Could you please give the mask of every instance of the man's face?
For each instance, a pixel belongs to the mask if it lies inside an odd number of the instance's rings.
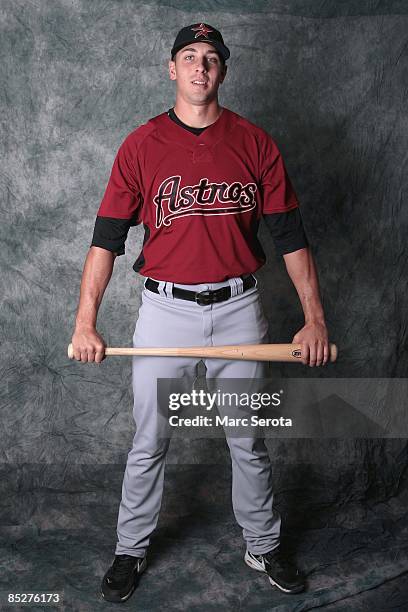
[[[201,42],[194,42],[178,51],[173,61],[169,60],[169,69],[170,79],[176,81],[177,87],[177,95],[182,97],[187,103],[198,105],[203,105],[216,98],[219,86],[223,81],[226,75],[227,67],[222,65],[221,59],[213,46],[207,43]]]

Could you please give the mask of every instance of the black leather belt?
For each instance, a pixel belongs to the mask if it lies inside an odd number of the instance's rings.
[[[231,297],[231,287],[229,286],[224,287],[214,290],[207,290],[200,292],[196,292],[173,286],[173,297],[195,302],[202,306],[225,301]],[[255,286],[256,280],[254,276],[250,274],[241,277],[243,281],[243,292]],[[149,278],[145,281],[145,288],[155,293],[159,294],[159,282]]]

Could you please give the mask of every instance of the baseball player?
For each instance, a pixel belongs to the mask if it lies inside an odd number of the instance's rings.
[[[314,367],[328,362],[329,347],[316,270],[300,217],[299,204],[277,145],[266,131],[218,103],[218,89],[226,77],[229,52],[218,29],[203,22],[181,28],[170,52],[169,75],[176,85],[176,104],[131,132],[120,145],[96,219],[92,242],[84,267],[74,333],[72,339],[75,360],[100,363],[105,357],[105,342],[96,329],[97,313],[117,256],[123,255],[129,227],[143,223],[145,241],[132,269],[145,278],[141,304],[133,338],[134,347],[252,344],[268,342],[268,325],[260,303],[255,273],[265,262],[265,255],[256,235],[260,218],[264,218],[300,298],[306,323],[291,341],[302,344],[303,363]],[[191,358],[133,357],[132,362],[135,432],[124,475],[118,516],[115,558],[102,580],[102,597],[113,602],[125,602],[132,594],[146,565],[148,545],[157,523],[162,499],[165,457],[170,442],[157,409],[157,378],[179,378],[191,389],[196,373],[197,360]],[[288,594],[303,591],[306,582],[280,546],[281,517],[273,505],[271,465],[263,437],[226,437],[232,461],[232,504],[237,523],[242,527],[246,548],[244,559],[249,567],[267,574],[271,583]],[[260,379],[266,374],[264,362],[205,359],[208,379],[236,378]]]

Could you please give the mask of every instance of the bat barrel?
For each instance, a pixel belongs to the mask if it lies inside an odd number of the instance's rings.
[[[330,362],[334,362],[337,360],[338,354],[338,349],[336,344],[332,343],[329,344],[330,352]]]

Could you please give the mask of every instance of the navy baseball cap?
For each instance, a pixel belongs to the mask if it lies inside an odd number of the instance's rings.
[[[173,60],[176,53],[185,46],[193,42],[206,42],[215,47],[215,48],[225,61],[230,57],[230,51],[225,45],[221,33],[216,28],[204,23],[196,23],[182,28],[178,33],[171,51],[171,58]]]

